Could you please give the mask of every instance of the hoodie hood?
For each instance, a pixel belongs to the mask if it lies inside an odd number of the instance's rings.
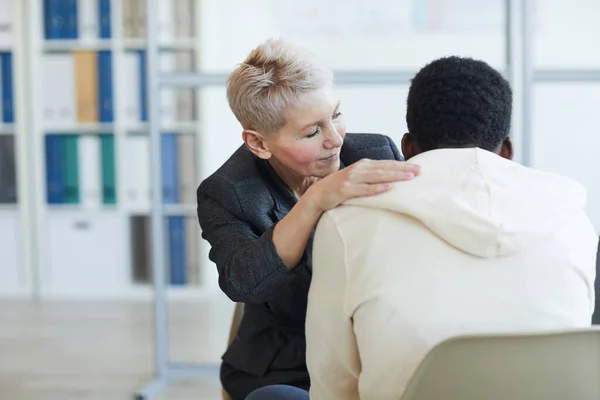
[[[381,209],[399,213],[417,219],[443,240],[462,251],[481,258],[492,258],[512,255],[549,235],[563,222],[583,211],[586,203],[586,192],[582,185],[565,177],[528,168],[488,151],[477,148],[467,149],[442,149],[425,152],[408,161],[421,166],[421,174],[413,180],[395,183],[391,190],[380,195],[349,200],[345,204]]]

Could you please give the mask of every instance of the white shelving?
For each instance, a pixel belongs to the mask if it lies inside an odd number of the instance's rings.
[[[0,135],[12,134],[16,130],[26,138],[28,165],[29,173],[19,175],[27,181],[27,198],[15,205],[0,205],[0,241],[4,257],[0,271],[0,296],[39,296],[43,298],[115,298],[150,299],[152,294],[151,282],[141,283],[134,279],[134,254],[131,217],[150,214],[149,124],[141,119],[140,51],[147,50],[143,27],[138,26],[138,37],[125,37],[124,23],[134,18],[124,14],[124,7],[131,7],[120,0],[110,0],[111,39],[98,38],[98,0],[78,0],[79,39],[46,39],[44,33],[44,0],[12,0],[17,12],[22,49],[22,63],[28,63],[27,84],[14,88],[22,93],[30,111],[27,124],[0,125]],[[188,178],[193,180],[186,188],[193,194],[185,196],[186,204],[165,204],[165,217],[185,217],[185,228],[189,230],[195,225],[194,240],[186,244],[196,246],[195,271],[190,272],[197,282],[180,285],[168,285],[168,295],[175,299],[201,298],[215,292],[216,281],[201,278],[206,274],[202,269],[215,267],[207,264],[196,216],[194,192],[200,177],[199,165],[201,121],[188,119],[191,113],[198,115],[202,110],[198,101],[188,104],[187,119],[178,121],[178,92],[160,94],[164,115],[161,131],[188,137],[186,145],[192,144]],[[112,55],[113,122],[78,121],[77,63],[74,59],[75,53],[109,51]],[[198,36],[182,37],[182,24],[189,30],[199,25],[198,0],[161,0],[160,40],[161,64],[173,71],[177,66],[178,54],[188,52],[187,64],[199,65],[201,55]],[[79,201],[74,204],[49,204],[46,193],[46,161],[45,138],[49,133],[77,138],[78,156]],[[100,183],[90,182],[87,178],[101,174],[99,137],[102,133],[114,136],[114,179],[116,183],[116,204],[103,204]],[[172,20],[175,16],[192,18],[190,23]],[[26,252],[31,270],[23,263],[22,254]],[[28,222],[20,221],[19,214],[27,212]],[[186,14],[180,11],[187,5],[193,6]],[[142,14],[135,23],[146,23]],[[136,7],[142,7],[146,1],[136,1]],[[97,197],[91,200],[85,196],[91,193]],[[21,158],[18,163],[22,166],[27,162]]]

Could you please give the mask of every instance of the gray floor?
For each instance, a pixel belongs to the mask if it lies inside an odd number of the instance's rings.
[[[2,301],[0,303],[0,399],[13,400],[111,400],[132,399],[135,392],[153,376],[152,311],[150,302],[56,301],[38,303],[31,301]],[[169,327],[171,360],[177,362],[199,362],[215,364],[215,369],[226,343],[233,308],[230,302],[220,299],[215,301],[173,302],[169,305]],[[220,386],[216,377],[203,380],[181,381],[171,385],[155,399],[159,400],[205,400],[220,399]]]

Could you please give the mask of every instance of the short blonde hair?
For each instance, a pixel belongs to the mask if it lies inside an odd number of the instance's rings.
[[[244,129],[255,130],[263,134],[268,135],[276,132],[285,125],[284,109],[294,102],[302,94],[333,84],[333,72],[314,54],[306,49],[294,45],[280,39],[270,39],[252,50],[244,62],[236,67],[229,77],[227,84],[227,98],[232,111]]]

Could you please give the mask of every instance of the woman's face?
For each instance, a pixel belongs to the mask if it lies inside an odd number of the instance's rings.
[[[340,104],[332,87],[326,87],[302,95],[294,105],[285,110],[284,115],[286,124],[280,131],[267,140],[268,147],[271,153],[270,161],[275,169],[297,178],[314,177],[322,178],[338,170],[340,165],[339,154],[346,131],[345,121],[340,111]]]

